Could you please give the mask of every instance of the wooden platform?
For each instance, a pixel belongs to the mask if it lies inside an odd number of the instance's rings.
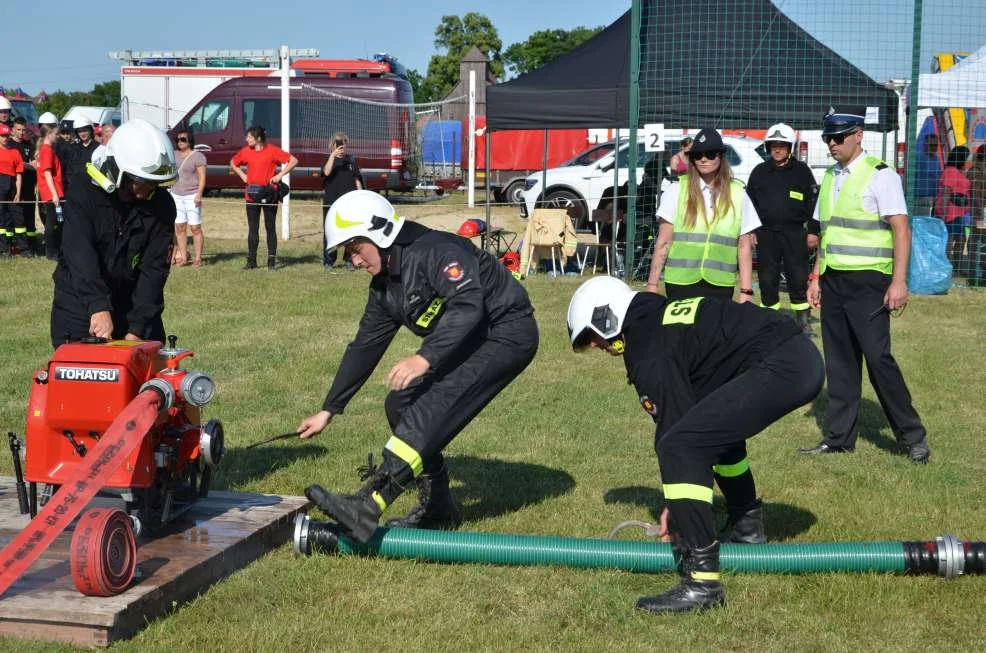
[[[175,523],[168,534],[147,542],[138,542],[138,579],[130,589],[115,597],[86,597],[76,590],[71,578],[68,553],[72,532],[64,532],[48,550],[0,599],[0,635],[38,638],[91,646],[105,646],[114,641],[132,636],[149,621],[166,614],[176,606],[190,600],[214,583],[245,566],[268,551],[292,540],[294,515],[310,506],[304,497],[227,492],[212,492]],[[0,476],[0,547],[5,546],[28,521],[27,516],[19,515],[14,479]]]

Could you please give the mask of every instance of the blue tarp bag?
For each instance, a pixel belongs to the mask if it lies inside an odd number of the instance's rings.
[[[948,236],[945,224],[939,217],[915,216],[911,220],[912,240],[907,282],[909,291],[916,294],[946,294],[951,286],[952,274],[952,266],[946,255],[946,248]]]

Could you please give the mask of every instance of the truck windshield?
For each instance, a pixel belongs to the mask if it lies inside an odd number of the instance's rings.
[[[14,117],[24,117],[29,124],[37,124],[38,114],[34,105],[32,102],[25,100],[13,100],[11,101]]]

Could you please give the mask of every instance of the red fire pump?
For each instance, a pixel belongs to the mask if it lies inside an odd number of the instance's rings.
[[[71,548],[73,577],[80,592],[103,595],[121,592],[132,581],[135,567],[135,536],[151,534],[190,508],[197,498],[208,495],[213,470],[224,454],[224,435],[221,423],[215,419],[200,425],[200,408],[214,397],[215,383],[206,373],[181,369],[180,360],[194,355],[190,350],[177,348],[177,338],[169,335],[167,348],[155,341],[107,341],[98,337],[60,346],[45,369],[36,371],[28,406],[23,478],[17,479],[22,511],[29,511],[33,520],[19,536],[25,540],[15,551],[16,539],[0,555],[0,593],[27,568],[24,557],[35,558],[77,514],[84,513],[76,526]],[[97,492],[123,507],[111,509],[84,507]],[[19,444],[11,433],[11,446],[15,460],[15,472],[20,476]]]

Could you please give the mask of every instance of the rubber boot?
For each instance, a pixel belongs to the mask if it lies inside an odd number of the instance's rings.
[[[276,255],[269,255],[267,259],[267,271],[276,271]]]
[[[449,488],[448,468],[443,464],[438,470],[432,473],[422,474],[415,480],[418,490],[418,502],[405,516],[388,520],[385,525],[388,527],[415,528],[441,530],[454,530],[461,525],[462,517]]]
[[[245,263],[242,268],[244,270],[253,269],[257,269],[256,255],[252,256],[248,256]]]
[[[804,309],[795,311],[795,319],[797,324],[803,333],[808,335],[814,337],[814,333],[810,325],[810,309]]]
[[[745,510],[730,509],[725,527],[720,535],[721,541],[729,543],[742,544],[762,544],[767,542],[763,518],[762,502],[758,498],[753,507]]]
[[[726,603],[725,591],[720,579],[719,542],[714,542],[703,549],[689,548],[682,560],[684,575],[679,585],[659,595],[641,597],[636,604],[636,608],[659,614],[680,613],[704,610],[715,607],[724,607]]]
[[[305,491],[305,496],[328,515],[337,521],[347,535],[357,542],[363,544],[370,540],[377,528],[382,511],[405,490],[413,478],[413,473],[407,465],[393,460],[385,455],[384,463],[380,468],[374,467],[371,455],[367,466],[360,469],[360,478],[366,482],[355,494],[331,494],[319,485],[308,486]]]

